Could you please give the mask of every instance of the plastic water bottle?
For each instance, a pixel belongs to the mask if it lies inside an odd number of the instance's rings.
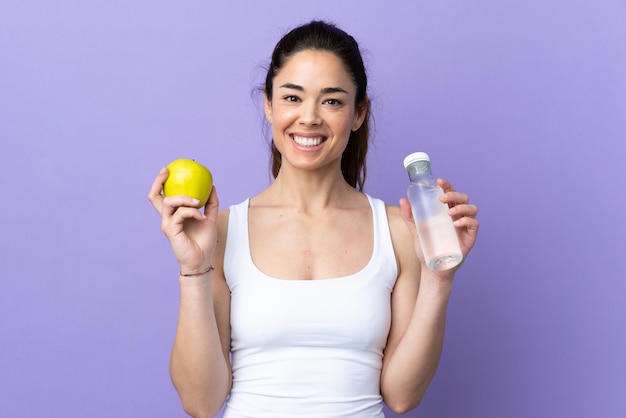
[[[429,269],[436,271],[448,270],[458,265],[463,258],[455,228],[452,219],[448,213],[449,207],[440,201],[439,197],[443,194],[443,190],[437,185],[436,180],[432,175],[430,159],[427,153],[421,152],[409,154],[404,160],[404,165],[410,179],[407,193],[425,261]]]

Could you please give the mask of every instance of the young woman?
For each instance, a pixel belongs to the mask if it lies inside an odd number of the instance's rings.
[[[362,192],[368,139],[369,105],[367,94],[367,79],[358,45],[351,36],[331,24],[315,21],[290,31],[275,47],[266,77],[264,110],[272,129],[272,164],[275,181],[257,195],[220,212],[215,187],[203,213],[195,208],[197,202],[187,196],[163,197],[161,191],[168,174],[165,168],[158,174],[148,196],[162,219],[162,228],[180,265],[181,300],[178,325],[170,362],[170,373],[187,414],[198,417],[215,416],[226,401],[224,418],[258,417],[383,417],[383,402],[399,414],[416,407],[435,373],[442,348],[447,306],[456,270],[431,272],[419,258],[419,243],[407,200],[401,198],[399,207],[388,206]],[[477,208],[469,203],[467,195],[455,191],[448,181],[439,180],[465,256],[474,244],[478,228]]]

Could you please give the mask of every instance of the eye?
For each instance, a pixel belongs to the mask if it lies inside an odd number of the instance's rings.
[[[335,99],[331,98],[324,101],[324,103],[329,105],[332,106],[339,106],[343,104],[343,102],[337,99]]]
[[[291,103],[295,103],[299,101],[299,99],[297,96],[293,95],[288,95],[283,97],[284,100]]]

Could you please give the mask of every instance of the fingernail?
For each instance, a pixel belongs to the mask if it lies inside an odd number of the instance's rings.
[[[201,202],[197,199],[193,198],[192,201],[193,204],[196,205],[200,203]]]
[[[164,167],[160,170],[159,174],[161,174],[165,172],[166,171],[166,167]]]

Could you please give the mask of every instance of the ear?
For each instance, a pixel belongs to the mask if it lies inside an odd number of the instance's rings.
[[[357,106],[352,126],[352,131],[356,131],[360,128],[364,121],[368,113],[367,110],[369,109],[370,103],[368,97],[366,96],[361,104]]]
[[[272,123],[272,104],[268,97],[266,93],[264,93],[264,110],[265,116],[267,120],[271,125]]]

